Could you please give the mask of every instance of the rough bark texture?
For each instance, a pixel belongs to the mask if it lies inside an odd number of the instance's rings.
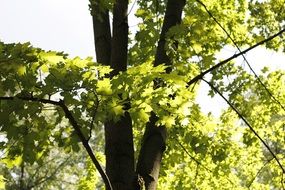
[[[117,123],[109,122],[105,123],[105,136],[106,142],[105,146],[106,162],[106,172],[109,177],[114,190],[131,190],[134,176],[134,158],[133,141],[133,137],[131,125],[131,120],[129,114],[127,114],[123,117]]]
[[[134,152],[133,141],[132,124],[130,116],[127,112],[119,121],[115,123],[111,121],[105,124],[105,139],[106,169],[111,181],[114,190],[131,190],[134,174]],[[111,62],[111,66],[113,70],[111,77],[117,74],[121,71],[125,71],[127,67],[128,38],[128,22],[127,18],[128,0],[116,0],[113,9],[113,28]]]
[[[111,121],[105,123],[105,137],[106,171],[114,190],[119,190],[140,189],[144,182],[146,190],[152,190],[156,189],[160,167],[163,152],[165,148],[166,132],[166,128],[162,126],[160,127],[154,126],[157,119],[153,112],[144,135],[137,166],[138,179],[133,182],[134,176],[134,156],[133,139],[131,119],[127,112],[119,121],[115,123]],[[114,69],[110,77],[113,77],[121,71],[127,70],[128,36],[128,25],[127,14],[128,0],[116,0],[113,9],[113,36],[111,37],[109,22],[109,15],[107,10],[100,13],[100,17],[93,16],[94,31],[96,52],[97,61],[105,65],[109,65]],[[181,22],[181,18],[182,10],[186,0],[168,0],[165,17],[158,46],[154,66],[164,63],[171,66],[171,62],[165,51],[165,35],[169,28]],[[101,1],[97,0],[97,5]]]
[[[113,26],[112,48],[111,61],[111,67],[114,69],[113,74],[114,75],[118,74],[121,71],[125,71],[127,68],[127,64],[128,42],[128,17],[127,13],[128,7],[128,0],[116,0],[114,5],[113,12]]]
[[[164,126],[159,127],[154,124],[157,120],[156,116],[152,113],[150,121],[146,127],[138,162],[137,167],[137,171],[138,175],[143,177],[146,190],[155,190],[157,185],[162,156],[165,149],[166,143],[166,136],[167,132]],[[156,54],[154,65],[156,66],[163,63],[167,65],[171,65],[171,60],[167,55],[165,49],[165,36],[167,32],[171,27],[176,25],[181,22],[181,17],[183,8],[185,4],[185,0],[168,0],[165,14],[164,21]],[[170,72],[169,68],[166,72]]]
[[[127,190],[132,189],[132,185],[134,174],[134,156],[133,139],[131,119],[127,112],[118,122],[111,121],[105,122],[105,143],[106,165],[106,172],[110,180],[114,190]],[[106,65],[110,65],[113,69],[110,78],[122,71],[125,71],[127,67],[128,27],[127,16],[128,0],[117,0],[114,5],[113,12],[113,35],[111,39],[108,11],[107,11],[100,15],[101,17],[93,19],[94,27],[95,45],[97,61]]]
[[[168,0],[163,24],[162,29],[159,40],[155,59],[154,66],[157,66],[163,63],[167,65],[171,65],[171,61],[169,57],[167,55],[165,50],[166,40],[166,34],[171,27],[181,23],[181,19],[182,11],[184,7],[185,3],[185,0]]]
[[[111,55],[111,34],[109,20],[109,14],[108,10],[101,10],[100,11],[98,3],[92,7],[93,11],[93,12],[98,13],[92,16],[93,20],[94,39],[95,43],[95,49],[97,62],[98,62],[105,65],[110,65]]]
[[[144,182],[145,188],[147,190],[154,190],[156,189],[159,173],[162,156],[163,152],[164,152],[166,143],[165,144],[166,138],[166,128],[163,126],[156,126],[155,123],[157,120],[156,116],[153,113],[150,119],[150,122],[147,124],[143,139],[139,157],[137,165],[137,171],[138,175],[142,177]]]

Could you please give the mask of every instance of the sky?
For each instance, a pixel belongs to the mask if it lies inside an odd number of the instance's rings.
[[[29,42],[35,47],[39,47],[46,50],[50,50],[63,51],[72,57],[79,56],[83,58],[90,56],[94,57],[95,53],[93,33],[92,20],[88,8],[88,0],[0,0],[0,40],[6,43]],[[285,58],[284,54],[270,51],[263,48],[256,48],[245,55],[251,65],[257,73],[266,65],[269,65],[272,70],[280,68],[285,69]],[[207,112],[212,111],[215,116],[217,116],[221,113],[219,108],[226,107],[224,101],[218,97],[211,99],[207,96],[208,87],[203,83],[197,100],[200,104],[203,111]],[[218,55],[218,59],[222,60],[231,56],[237,51],[232,48],[226,48]],[[135,26],[139,22],[135,19],[129,19],[129,26]],[[236,60],[242,64],[243,61],[241,57]],[[134,14],[134,8],[131,13]]]
[[[95,52],[93,35],[92,20],[88,10],[88,0],[0,0],[0,40],[6,42],[31,42],[32,45],[47,50],[52,50],[63,51],[69,54],[73,57],[76,56],[85,57],[90,56],[94,56]]]

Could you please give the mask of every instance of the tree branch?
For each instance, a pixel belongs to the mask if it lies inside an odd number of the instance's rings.
[[[58,106],[60,106],[60,103],[59,102],[47,99],[43,99],[34,97],[29,97],[17,96],[15,97],[0,97],[0,100],[14,100],[18,99],[26,101],[37,102],[43,103],[50,104]]]
[[[72,115],[70,111],[68,109],[63,100],[60,100],[59,103],[60,106],[63,110],[65,114],[65,115],[69,120],[77,134],[86,150],[91,159],[95,166],[98,170],[102,177],[107,189],[110,190],[112,190],[112,187],[108,177],[102,168],[100,164],[96,158],[93,152],[93,151],[89,145],[88,140],[86,140],[86,139],[81,131],[80,126],[79,127],[75,119]]]
[[[281,163],[275,154],[267,144],[260,136],[250,124],[242,115],[226,98],[220,91],[209,82],[202,78],[202,80],[206,83],[215,91],[223,98],[226,102],[236,113],[249,128],[254,134],[262,143],[270,153],[272,156],[276,161],[283,173],[285,173],[285,169],[283,167]]]
[[[48,177],[48,173],[42,177],[38,178],[32,185],[27,185],[27,189],[31,189],[35,187],[40,185],[41,184],[46,182],[52,179],[58,172],[60,168],[61,168],[67,163],[71,156],[70,156],[61,163],[53,170],[49,176]],[[36,170],[35,174],[37,172]]]
[[[251,71],[260,84],[262,85],[265,90],[274,101],[285,111],[285,108],[281,103],[273,94],[261,80],[257,74],[253,69],[249,62],[244,55],[243,53],[242,55],[241,55]],[[233,38],[229,33],[216,18],[208,9],[206,5],[201,1],[200,0],[196,0],[198,3],[202,5],[208,14],[217,24],[225,33],[232,42],[239,52],[241,53],[241,49],[240,48],[236,42]],[[284,2],[285,4],[285,1]]]
[[[262,171],[274,158],[272,157],[271,159],[267,160],[265,164],[257,171],[256,175],[252,178],[250,182],[248,183],[247,187],[249,190],[251,186],[258,176]]]
[[[284,28],[277,33],[271,36],[264,40],[263,40],[248,48],[243,51],[240,52],[220,62],[214,66],[203,72],[192,79],[187,83],[188,86],[192,85],[192,84],[197,82],[197,81],[202,79],[205,75],[222,66],[232,60],[242,55],[259,46],[262,45],[267,42],[275,38],[285,32],[285,28]]]
[[[152,190],[156,189],[162,157],[166,145],[166,141],[167,131],[165,126],[156,126],[156,122],[158,119],[152,111],[150,119],[146,126],[145,132],[143,137],[142,144],[137,164],[137,171],[138,175],[143,177],[145,188],[148,190]],[[156,53],[155,57],[154,66],[157,66],[161,64],[171,65],[172,63],[170,59],[166,53],[165,47],[166,43],[166,35],[170,28],[176,25],[181,23],[181,18],[182,12],[186,2],[185,0],[168,0],[164,17],[164,20]],[[168,74],[171,70],[170,67],[166,71]]]
[[[0,97],[0,100],[13,100],[11,101],[18,99],[26,101],[38,102],[42,103],[46,103],[51,104],[56,106],[60,106],[63,110],[66,116],[73,127],[83,145],[92,161],[95,166],[99,172],[108,190],[112,190],[112,187],[108,177],[102,168],[100,164],[96,158],[88,142],[88,140],[86,140],[78,124],[72,114],[68,109],[63,100],[57,101],[50,100],[33,97],[24,97],[19,96],[15,97]]]
[[[170,28],[176,25],[181,23],[181,19],[182,11],[186,2],[184,1],[186,0],[168,0],[163,24],[158,43],[158,45],[155,57],[154,66],[157,66],[161,64],[171,65],[172,64],[170,59],[166,53],[165,47],[166,43],[166,35]],[[166,72],[170,72],[169,68]]]
[[[199,165],[203,167],[201,168],[203,168],[214,175],[215,175],[213,170],[210,169],[203,164],[199,161],[193,156],[192,156],[188,150],[187,150],[185,146],[181,145],[183,144],[177,139],[179,138],[174,138],[175,142],[176,140],[178,144],[187,155],[195,162],[196,162],[197,166],[199,166]],[[226,177],[226,178],[231,184],[235,184],[228,178],[230,177]],[[219,175],[221,174],[216,174]]]

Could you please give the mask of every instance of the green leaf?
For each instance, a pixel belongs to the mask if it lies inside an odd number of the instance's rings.
[[[3,175],[0,175],[0,189],[4,189],[3,190],[5,189],[5,179]]]
[[[104,78],[103,80],[99,80],[97,83],[96,88],[97,93],[101,95],[111,95],[112,93],[111,84],[110,79]]]
[[[164,116],[161,121],[161,124],[166,126],[168,128],[173,127],[175,124],[175,118],[171,116]]]

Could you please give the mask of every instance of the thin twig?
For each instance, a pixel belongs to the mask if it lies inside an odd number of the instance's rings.
[[[138,0],[134,0],[134,1],[128,13],[127,12],[127,16],[129,16],[133,9],[137,1]]]
[[[215,91],[223,98],[226,102],[236,113],[244,122],[254,134],[262,143],[270,153],[276,161],[283,173],[285,173],[285,169],[283,167],[281,163],[275,154],[267,144],[259,135],[246,119],[242,115],[225,97],[220,91],[209,82],[206,80],[202,78],[202,80],[206,83]]]
[[[265,164],[259,169],[255,176],[256,177],[253,177],[249,184],[247,186],[249,189],[253,183],[258,176],[261,172],[274,158],[272,157],[271,159],[267,160]]]
[[[205,166],[193,156],[189,153],[189,152],[182,144],[177,138],[174,138],[174,139],[183,150],[189,157],[199,165],[200,165],[206,170],[212,173],[213,173],[213,171]]]
[[[179,145],[183,150],[191,159],[197,163],[197,166],[200,166],[206,170],[211,173],[214,173],[214,171],[208,168],[199,161],[189,153],[189,151],[184,147],[186,146],[183,146],[181,142],[176,138],[174,138],[175,142],[176,140]],[[235,184],[227,177],[226,179],[233,185]]]
[[[28,189],[31,189],[35,187],[40,185],[41,184],[46,182],[50,180],[58,173],[59,169],[61,169],[69,160],[71,156],[70,154],[70,156],[57,166],[54,170],[54,172],[53,170],[49,176],[48,177],[48,173],[42,177],[38,178],[32,185],[28,186]]]
[[[210,68],[198,75],[189,81],[188,80],[187,86],[189,86],[194,83],[203,78],[203,76],[211,72],[227,63],[232,60],[244,54],[261,45],[262,45],[267,42],[275,38],[285,32],[285,28],[283,29],[271,36],[265,39],[246,49],[245,50],[235,54],[228,58],[222,61]]]
[[[272,99],[285,111],[285,108],[280,102],[267,87],[261,80],[252,67],[244,55],[245,54],[241,54],[241,55],[251,71],[254,75],[255,77]],[[200,0],[196,0],[198,3],[202,5],[208,14],[217,24],[225,33],[227,36],[229,38],[240,53],[242,52],[235,40],[234,40],[228,32],[222,25],[214,16],[208,9],[206,5],[201,1]]]
[[[99,105],[99,101],[98,97],[96,93],[94,93],[96,98],[96,104],[94,108],[90,124],[89,131],[89,136],[87,140],[88,142],[92,136],[92,133],[94,122],[96,115]]]

